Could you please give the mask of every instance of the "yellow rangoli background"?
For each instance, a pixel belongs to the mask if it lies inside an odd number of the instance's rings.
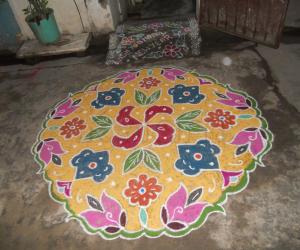
[[[176,72],[165,75],[161,72],[171,71],[175,68],[156,67],[158,68],[136,70],[134,80],[122,79],[121,74],[93,84],[88,87],[83,91],[70,96],[68,100],[74,101],[80,100],[74,111],[58,119],[53,119],[53,113],[58,111],[57,106],[64,104],[66,100],[57,105],[50,113],[39,136],[38,143],[51,138],[59,143],[64,152],[57,155],[61,161],[58,165],[56,160],[51,160],[47,163],[43,162],[36,146],[34,150],[39,163],[43,166],[43,170],[47,179],[51,184],[51,193],[56,199],[67,203],[68,211],[83,222],[84,218],[80,214],[92,208],[87,199],[87,194],[99,200],[103,191],[110,197],[117,201],[126,214],[126,224],[120,231],[125,232],[138,232],[142,230],[157,231],[167,228],[161,217],[161,212],[171,194],[175,193],[181,185],[185,187],[188,194],[197,189],[202,188],[202,193],[196,202],[212,206],[218,202],[228,187],[238,186],[241,179],[246,173],[245,169],[254,161],[258,160],[258,156],[253,155],[249,149],[237,156],[237,145],[231,143],[238,134],[248,128],[263,128],[263,123],[256,108],[250,106],[246,109],[239,109],[235,106],[225,105],[219,102],[221,93],[222,98],[226,99],[227,91],[233,91],[209,77],[190,72],[177,69],[180,75],[176,76]],[[112,145],[113,136],[127,137],[134,133],[141,125],[122,126],[116,120],[119,111],[127,106],[133,106],[132,117],[139,121],[143,121],[146,110],[153,105],[170,107],[174,110],[172,114],[161,113],[151,119],[151,124],[168,124],[176,130],[172,141],[166,145],[153,145],[158,134],[146,126],[140,143],[132,149],[126,149]],[[219,165],[218,169],[201,171],[198,175],[187,175],[173,166],[179,158],[178,145],[193,144],[202,139],[207,140],[219,147],[221,151],[217,157]],[[72,158],[85,149],[89,149],[95,152],[105,151],[109,152],[109,162],[113,167],[112,173],[106,176],[103,181],[97,182],[90,178],[76,178],[76,168],[72,164]],[[140,212],[141,207],[137,204],[131,204],[124,193],[130,179],[137,179],[141,174],[157,178],[157,183],[163,188],[145,209],[147,216],[146,224],[141,223]],[[124,164],[129,155],[138,149],[146,149],[156,154],[160,161],[160,172],[147,167],[143,161],[130,171],[124,174]],[[201,94],[206,97],[200,102],[195,104],[189,103],[173,103],[173,96],[169,94],[169,90],[180,84],[186,86],[198,86]],[[226,129],[211,126],[210,122],[204,121],[209,112],[213,112],[218,109],[228,111],[235,116],[235,124]],[[126,91],[121,97],[120,105],[106,105],[101,108],[96,108],[90,104],[96,100],[99,92],[109,91],[113,88],[119,88]],[[196,110],[201,110],[200,114],[191,121],[206,128],[206,132],[192,132],[180,129],[176,123],[176,119],[183,114]],[[94,116],[105,116],[111,119],[112,125],[109,131],[100,138],[85,140],[86,134],[99,127],[92,118]],[[62,133],[61,127],[76,117],[84,121],[85,128],[80,130],[80,134],[67,139]],[[161,90],[161,96],[151,105],[141,105],[136,101],[135,94],[136,89],[149,96],[157,90]],[[236,172],[241,172],[237,179],[224,187],[224,177],[221,171]],[[159,82],[156,86],[152,86],[147,89],[140,84],[144,79],[151,77]],[[64,193],[56,183],[62,181],[71,183],[69,196]],[[88,231],[94,228],[83,223]],[[268,147],[265,140],[264,150]],[[187,223],[188,227],[193,223]]]

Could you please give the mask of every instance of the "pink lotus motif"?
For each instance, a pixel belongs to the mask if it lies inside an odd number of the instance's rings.
[[[129,71],[121,73],[116,77],[115,83],[119,83],[121,82],[125,84],[135,79],[136,79],[136,77],[140,74],[136,71]]]
[[[259,154],[263,152],[267,145],[267,138],[266,134],[262,129],[254,128],[247,128],[236,135],[231,143],[231,144],[239,146],[236,151],[236,155],[239,155],[249,150],[254,157],[258,156]]]
[[[118,123],[124,126],[128,126],[139,125],[138,130],[127,138],[123,138],[117,135],[112,138],[112,144],[117,147],[122,147],[127,149],[132,148],[136,146],[141,142],[143,135],[144,130],[146,126],[156,132],[158,136],[154,142],[155,145],[165,145],[171,142],[173,138],[173,135],[175,131],[173,127],[168,124],[152,124],[154,123],[149,124],[149,121],[155,116],[160,113],[172,114],[173,110],[167,106],[152,106],[145,111],[144,124],[131,116],[131,113],[135,107],[131,106],[127,106],[121,109],[116,119]]]
[[[221,171],[223,178],[223,188],[225,188],[229,186],[229,185],[238,181],[240,176],[242,175],[243,171],[234,172],[232,171]]]
[[[191,193],[188,198],[186,189],[182,184],[177,191],[170,195],[165,206],[163,206],[161,214],[163,222],[168,227],[173,230],[178,230],[182,229],[195,222],[200,216],[207,203],[201,202],[196,202],[201,194],[201,188]]]
[[[171,81],[175,81],[178,78],[182,78],[182,75],[186,74],[185,73],[185,72],[179,69],[169,68],[165,68],[162,73],[163,76],[167,79]]]
[[[68,181],[57,181],[56,186],[57,184],[58,191],[62,193],[67,197],[69,197],[67,198],[71,197],[71,190],[72,182]]]
[[[79,99],[75,101],[73,101],[70,97],[69,99],[62,103],[57,107],[55,109],[51,114],[51,117],[54,119],[60,119],[70,114],[76,110],[79,106],[78,105],[81,100]]]
[[[49,162],[53,161],[56,165],[61,165],[61,160],[59,156],[65,153],[60,144],[57,140],[50,138],[48,138],[39,143],[39,144],[36,149],[39,154],[39,157],[46,165],[50,163]]]
[[[250,107],[251,107],[251,102],[242,95],[230,91],[226,91],[226,95],[220,94],[221,93],[216,93],[217,96],[221,98],[222,99],[217,100],[218,102],[228,106],[234,107],[238,109],[246,109]]]
[[[106,232],[111,233],[115,233],[117,232],[126,225],[126,215],[118,202],[109,196],[104,192],[103,192],[101,196],[100,201],[90,196],[87,197],[89,205],[90,205],[91,209],[85,211],[80,214],[83,218],[85,218],[90,226],[97,229],[101,228],[105,230]]]

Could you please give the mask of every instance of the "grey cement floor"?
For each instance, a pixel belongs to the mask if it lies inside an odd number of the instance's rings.
[[[38,168],[29,150],[35,140],[47,111],[51,106],[67,96],[69,92],[77,91],[90,82],[101,79],[127,68],[156,65],[158,63],[152,63],[114,67],[105,66],[103,54],[79,58],[68,58],[43,62],[33,66],[15,65],[0,67],[0,249],[8,250],[27,249],[134,249],[165,249],[208,249],[300,249],[300,132],[299,97],[300,43],[283,44],[279,50],[273,50],[260,46],[256,48],[250,43],[228,43],[220,38],[217,43],[213,43],[204,50],[202,57],[171,61],[160,61],[158,65],[174,65],[196,70],[201,73],[210,74],[222,82],[227,83],[247,92],[258,100],[259,105],[268,121],[275,138],[273,148],[265,158],[265,168],[260,167],[252,174],[248,188],[241,193],[230,197],[225,207],[227,215],[215,214],[210,216],[204,226],[185,237],[177,239],[163,237],[156,239],[142,238],[138,240],[128,241],[119,239],[111,241],[102,240],[99,236],[90,236],[84,233],[76,221],[65,222],[66,214],[62,206],[52,201],[49,197],[46,182],[36,173]],[[231,66],[223,66],[222,59],[226,56],[230,57],[233,62]]]

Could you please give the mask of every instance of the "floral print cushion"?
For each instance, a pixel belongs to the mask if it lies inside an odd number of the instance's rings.
[[[110,65],[115,65],[140,60],[168,58],[182,58],[188,56],[198,56],[200,53],[200,44],[201,40],[199,30],[198,23],[195,18],[186,18],[184,19],[180,19],[156,21],[127,22],[118,26],[117,31],[110,36],[109,52],[108,53],[106,63]]]
[[[211,77],[194,72],[172,67],[156,67],[154,68],[129,70],[93,84],[59,102],[48,114],[36,143],[32,149],[35,159],[41,167],[40,171],[48,182],[50,195],[56,201],[63,204],[71,219],[76,219],[88,233],[98,234],[106,239],[122,238],[131,239],[143,236],[154,237],[165,235],[172,237],[182,236],[203,225],[210,214],[217,212],[224,212],[224,204],[229,194],[235,194],[245,188],[249,180],[249,175],[257,165],[262,165],[262,158],[271,149],[272,135],[253,98],[226,85],[219,83]]]

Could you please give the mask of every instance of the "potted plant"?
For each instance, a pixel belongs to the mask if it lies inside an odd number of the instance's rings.
[[[43,44],[51,44],[57,42],[60,38],[60,34],[54,15],[53,9],[49,8],[47,0],[28,0],[28,7],[23,10],[26,17],[26,21],[35,35],[38,40]]]

